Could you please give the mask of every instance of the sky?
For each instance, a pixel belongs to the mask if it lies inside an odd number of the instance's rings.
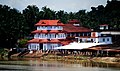
[[[7,5],[11,7],[11,8],[15,8],[21,11],[25,9],[28,5],[35,5],[41,10],[42,7],[46,6],[51,9],[55,11],[63,10],[67,12],[76,12],[80,10],[84,10],[89,11],[91,10],[91,7],[98,7],[96,6],[101,5],[105,6],[107,2],[107,0],[0,0],[0,4],[5,5]]]

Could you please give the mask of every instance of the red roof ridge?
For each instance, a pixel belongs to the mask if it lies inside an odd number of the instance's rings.
[[[36,24],[34,25],[39,26],[55,26],[53,25],[63,26],[64,24],[58,20],[41,20]]]

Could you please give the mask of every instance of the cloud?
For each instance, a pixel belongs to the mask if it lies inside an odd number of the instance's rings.
[[[87,9],[89,11],[92,5],[93,6],[97,6],[101,4],[104,5],[106,4],[106,0],[0,0],[0,4],[4,4],[9,6],[13,8],[16,8],[21,11],[25,9],[28,5],[35,5],[41,9],[43,6],[46,6],[52,9],[53,10],[58,10],[56,11],[60,10],[64,10],[68,12],[73,11],[71,12],[75,12],[82,9]]]

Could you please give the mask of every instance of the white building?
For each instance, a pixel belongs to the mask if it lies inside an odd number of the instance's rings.
[[[100,33],[101,32],[92,32],[91,29],[90,29],[80,26],[79,22],[80,24],[80,22],[76,20],[72,20],[68,22],[70,23],[66,24],[64,24],[58,20],[41,20],[36,24],[34,25],[38,28],[36,29],[38,30],[32,31],[32,34],[34,34],[34,38],[28,41],[28,49],[31,50],[53,50],[54,48],[62,46],[67,45],[75,41],[76,41],[75,37],[76,39],[77,37],[77,41],[79,43],[98,43],[111,44],[112,42],[111,37],[109,37]],[[71,48],[74,49],[74,48],[75,47]]]

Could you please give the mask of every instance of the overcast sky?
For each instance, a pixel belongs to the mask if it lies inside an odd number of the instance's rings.
[[[0,0],[0,4],[5,5],[7,5],[11,7],[11,8],[15,8],[21,11],[25,9],[28,5],[35,5],[40,8],[40,11],[42,7],[47,6],[47,7],[52,9],[53,10],[57,11],[62,10],[69,12],[76,12],[80,10],[84,9],[88,11],[90,11],[92,6],[97,7],[99,5],[104,5],[105,6],[107,2],[107,0]]]

